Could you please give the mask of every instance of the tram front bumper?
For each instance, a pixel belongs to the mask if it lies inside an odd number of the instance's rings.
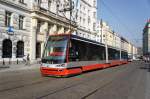
[[[80,68],[70,69],[64,68],[66,69],[60,69],[45,67],[41,67],[40,70],[41,70],[41,74],[47,76],[66,76],[74,74],[78,74],[82,73],[82,70]]]

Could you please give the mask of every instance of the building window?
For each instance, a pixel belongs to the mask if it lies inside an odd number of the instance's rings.
[[[82,18],[80,16],[80,23],[81,25]]]
[[[19,0],[19,2],[24,4],[24,0]]]
[[[90,21],[90,16],[88,16],[88,26],[90,24],[91,20]]]
[[[85,25],[85,18],[83,18],[83,25]]]
[[[5,14],[5,26],[9,27],[11,24],[11,17],[12,13],[8,11],[6,11]]]
[[[10,39],[6,39],[3,41],[2,52],[2,58],[11,58],[12,56],[12,41]]]
[[[96,29],[96,23],[93,23],[93,31],[97,30]]]
[[[51,5],[52,1],[48,0],[48,8],[49,12],[51,9]]]
[[[19,18],[19,29],[23,29],[24,16],[20,15]]]
[[[96,7],[96,0],[93,1],[93,6]]]
[[[19,58],[23,57],[24,55],[24,42],[22,41],[18,41],[17,44],[17,48],[16,57]]]
[[[88,10],[88,17],[90,14],[90,10]]]
[[[83,10],[84,12],[86,10],[84,5]]]
[[[93,18],[96,18],[96,12],[93,12]]]
[[[35,0],[38,4],[39,6],[41,4],[41,0]]]

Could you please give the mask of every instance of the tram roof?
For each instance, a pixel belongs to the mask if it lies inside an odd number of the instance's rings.
[[[71,39],[73,39],[85,42],[90,43],[101,46],[103,46],[105,45],[99,42],[95,41],[85,38],[75,35],[71,35]]]
[[[71,34],[55,34],[53,35],[49,35],[52,36],[70,36],[71,38],[72,39],[73,39],[85,42],[97,45],[102,46],[103,46],[104,48],[105,44],[95,41],[85,38],[75,35]],[[112,46],[108,45],[108,48],[115,49],[115,50],[119,50],[119,49]],[[126,50],[122,49],[123,52],[128,52]]]

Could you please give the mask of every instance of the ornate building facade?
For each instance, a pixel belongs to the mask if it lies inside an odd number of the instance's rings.
[[[30,41],[31,37],[30,35],[31,29],[31,25],[30,8],[30,4],[26,2],[29,0],[0,0],[0,62],[11,62],[19,60],[23,60],[22,59],[23,56],[30,52]]]
[[[31,39],[31,43],[30,43],[32,47],[31,52],[30,50],[31,56],[31,61],[33,61],[41,58],[43,52],[44,46],[44,44],[48,36],[48,35],[53,34],[60,34],[65,33],[63,34],[70,33],[74,30],[75,23],[70,21],[72,17],[71,18],[70,13],[67,7],[67,3],[69,6],[70,2],[66,0],[32,0],[32,4],[31,19],[32,19],[31,22],[32,23],[31,28],[31,34],[30,34],[32,38]]]
[[[86,38],[94,40],[98,40],[96,39],[97,37],[96,30],[97,14],[97,0],[78,0],[77,15],[77,22],[76,20],[77,24],[77,30],[75,34],[80,36]]]
[[[1,63],[8,62],[22,61],[24,56],[28,55],[29,54],[31,62],[35,62],[39,59],[41,58],[44,47],[45,42],[49,34],[70,33],[74,31],[75,23],[73,20],[73,17],[71,17],[71,13],[73,15],[76,11],[72,8],[71,8],[69,4],[73,5],[73,0],[71,4],[69,0],[0,0],[0,51],[0,59]],[[73,9],[72,13],[68,12]]]

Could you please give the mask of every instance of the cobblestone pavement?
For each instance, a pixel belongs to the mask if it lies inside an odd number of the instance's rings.
[[[25,66],[18,69],[16,71],[14,67],[12,67],[4,70],[0,70],[0,99],[150,99],[150,68],[149,64],[146,64],[142,62],[133,62],[128,64],[120,66],[104,69],[83,73],[83,74],[67,78],[44,77],[41,76],[39,68],[39,65]]]

